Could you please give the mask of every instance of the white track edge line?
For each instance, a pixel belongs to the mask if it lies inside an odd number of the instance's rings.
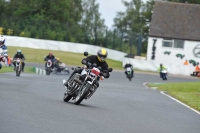
[[[160,93],[168,97],[177,102],[186,107],[190,109],[196,113],[200,115],[200,112],[194,109],[189,106],[174,98],[164,93],[164,91],[160,91]],[[151,88],[145,85],[149,83],[147,82],[143,83],[143,84],[146,88],[150,88],[151,90]]]
[[[180,101],[174,98],[169,95],[165,94],[164,91],[160,91],[160,93],[168,97],[177,102],[190,109],[200,115],[200,112],[192,108],[184,103],[183,103]]]

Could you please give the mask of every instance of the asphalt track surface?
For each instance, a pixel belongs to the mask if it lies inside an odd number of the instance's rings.
[[[200,80],[194,78],[169,76],[169,81],[162,81],[158,76],[154,74],[136,73],[134,78],[132,81],[128,81],[123,72],[119,72],[113,71],[109,79],[100,82],[100,86],[93,96],[89,99],[84,101],[79,105],[75,105],[71,100],[68,104],[62,100],[65,90],[62,85],[62,79],[68,78],[70,76],[62,75],[52,75],[49,76],[43,75],[22,73],[20,77],[16,77],[14,72],[8,73],[0,74],[0,133],[78,133],[82,132],[87,133],[200,133],[200,115],[171,99],[161,94],[159,91],[147,88],[142,83],[149,82],[159,83],[166,82],[197,82]]]

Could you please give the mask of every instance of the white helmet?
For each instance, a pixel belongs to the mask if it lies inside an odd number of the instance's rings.
[[[0,35],[0,45],[1,45],[5,43],[5,39],[3,35]]]

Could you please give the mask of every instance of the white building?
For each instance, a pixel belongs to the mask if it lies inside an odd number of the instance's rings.
[[[194,71],[194,67],[195,63],[200,62],[200,5],[194,4],[178,3],[170,2],[156,1],[154,6],[152,18],[150,28],[148,42],[147,61],[154,61],[158,63],[162,63],[170,68],[171,71],[178,71],[178,69],[182,69],[184,71],[188,74]],[[190,63],[187,68],[183,64],[187,59]],[[155,42],[155,47],[153,46]]]

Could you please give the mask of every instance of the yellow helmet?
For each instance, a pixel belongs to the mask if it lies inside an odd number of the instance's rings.
[[[108,54],[106,49],[103,48],[101,49],[97,52],[97,57],[100,62],[104,62],[106,59]]]
[[[59,60],[59,58],[56,59]]]

